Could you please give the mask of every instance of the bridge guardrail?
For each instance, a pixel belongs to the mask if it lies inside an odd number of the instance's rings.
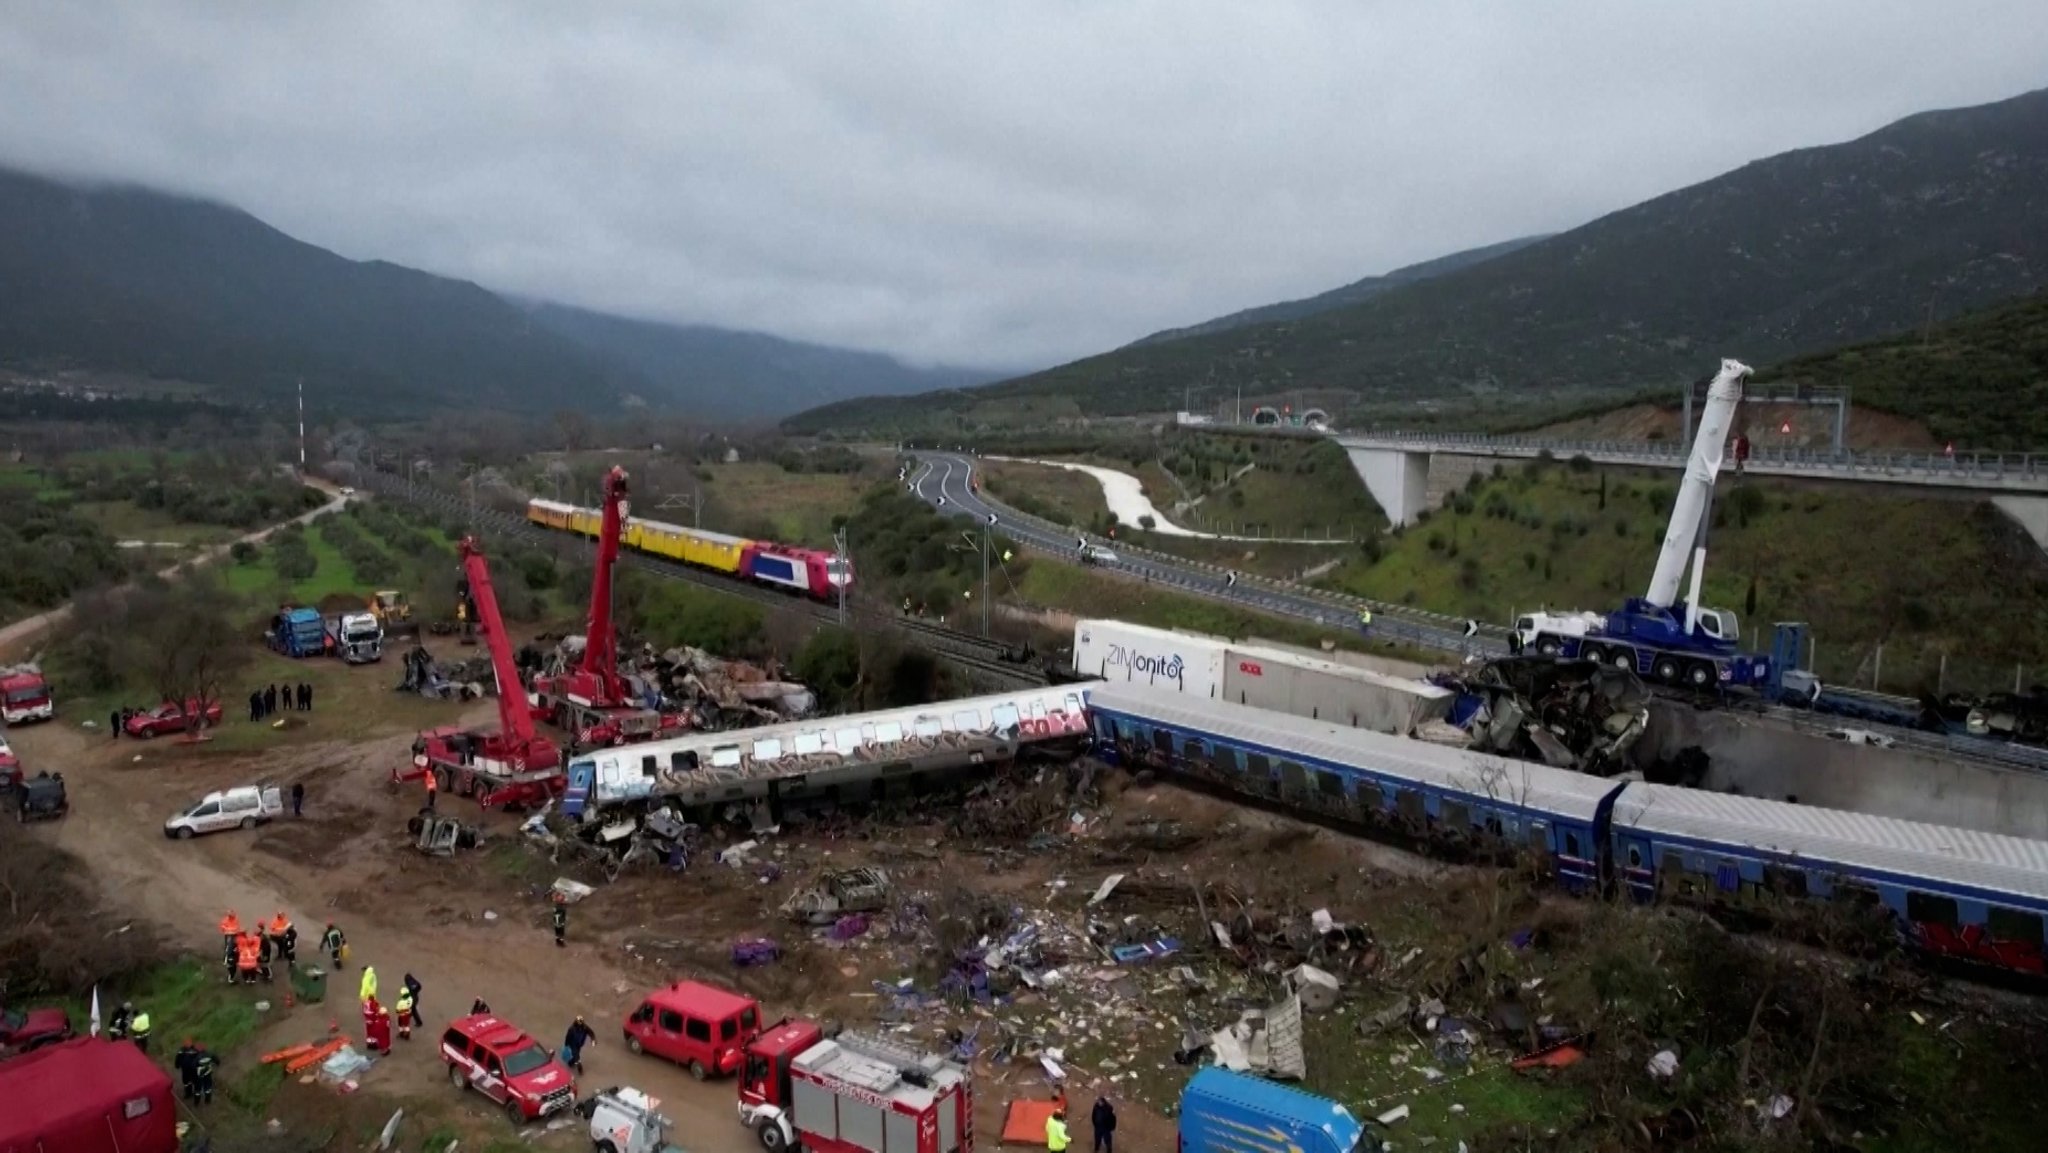
[[[1972,476],[2048,481],[2048,453],[1949,453],[1883,452],[1764,446],[1753,448],[1745,463],[1751,467],[1773,467],[1827,474],[1904,476]],[[1681,443],[1589,440],[1566,440],[1384,430],[1337,433],[1339,443],[1364,448],[1410,446],[1453,453],[1461,449],[1493,455],[1532,457],[1547,453],[1562,461],[1581,455],[1610,462],[1638,462],[1662,465],[1683,464],[1690,449]]]

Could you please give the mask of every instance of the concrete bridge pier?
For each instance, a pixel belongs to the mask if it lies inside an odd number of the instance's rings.
[[[1431,455],[1428,450],[1347,446],[1346,451],[1353,467],[1388,517],[1392,527],[1404,527],[1415,522],[1419,514],[1427,508]]]

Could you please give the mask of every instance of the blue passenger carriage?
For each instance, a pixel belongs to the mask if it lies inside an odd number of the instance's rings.
[[[1522,762],[1216,701],[1190,701],[1181,695],[1131,686],[1091,685],[1087,691],[1093,738],[1100,755],[1135,768],[1149,767],[1425,843],[1436,853],[1494,855],[1532,849],[1544,857],[1563,884],[1572,889],[1596,887],[1602,882],[1602,845],[1607,818],[1620,783]]]

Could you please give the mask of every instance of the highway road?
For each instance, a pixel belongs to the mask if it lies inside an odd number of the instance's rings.
[[[1098,562],[1097,567],[1129,575],[1172,590],[1207,597],[1337,630],[1358,630],[1360,609],[1371,609],[1374,638],[1448,653],[1498,655],[1507,653],[1504,629],[1489,626],[1468,637],[1464,622],[1399,606],[1322,593],[1225,570],[1130,547],[1121,542],[1086,535],[985,499],[969,485],[977,464],[970,455],[916,450],[907,482],[911,493],[947,514],[963,516],[993,527],[1020,545],[1077,561],[1085,543],[1113,551],[1116,560]]]
[[[1372,635],[1418,648],[1462,655],[1506,655],[1505,628],[1482,624],[1476,634],[1467,636],[1465,622],[1399,605],[1363,601],[1242,575],[1233,583],[1223,570],[1082,534],[985,499],[969,485],[977,462],[968,454],[915,450],[907,482],[911,493],[943,512],[991,525],[1020,545],[1075,561],[1084,541],[1113,550],[1117,560],[1099,565],[1172,589],[1339,630],[1356,630],[1361,606],[1373,609]],[[1746,702],[1739,710],[1780,728],[1817,735],[1853,729],[1881,733],[1896,747],[1945,758],[2037,771],[2048,769],[2048,750],[1834,717],[1762,702]]]

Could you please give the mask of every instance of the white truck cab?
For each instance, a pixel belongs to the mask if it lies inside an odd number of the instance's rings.
[[[208,794],[187,810],[167,820],[164,827],[166,838],[182,839],[230,828],[253,829],[257,824],[281,816],[284,810],[281,790],[274,786],[245,786]]]
[[[671,1120],[655,1111],[661,1101],[637,1089],[616,1087],[601,1092],[588,1099],[586,1105],[590,1121],[589,1138],[600,1153],[682,1153],[680,1147],[670,1144],[667,1139],[674,1126]]]

